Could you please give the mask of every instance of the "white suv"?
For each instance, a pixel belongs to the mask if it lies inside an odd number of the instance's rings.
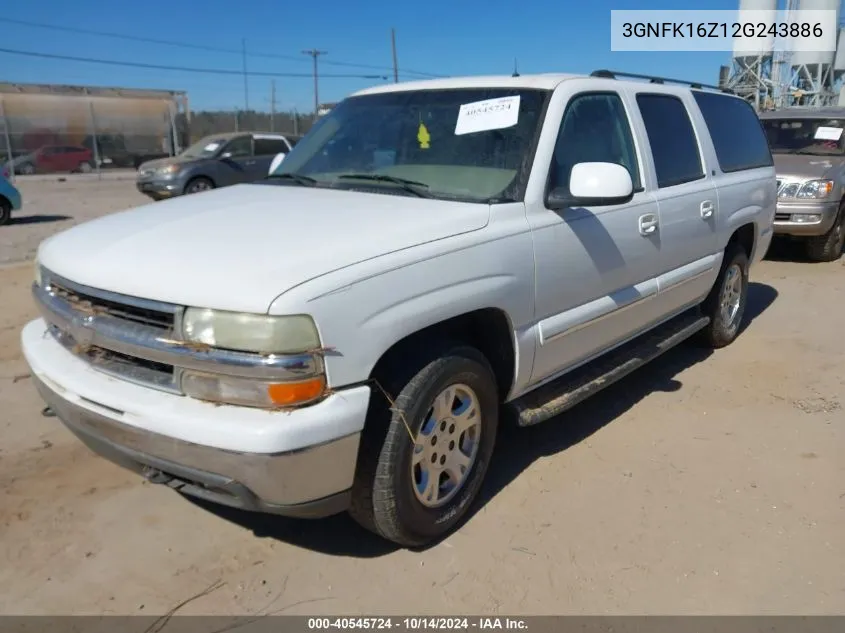
[[[776,202],[775,168],[759,120],[748,103],[712,88],[598,71],[591,76],[557,75],[457,78],[379,87],[354,94],[321,119],[268,179],[118,213],[72,228],[42,243],[33,293],[43,315],[22,332],[23,348],[41,395],[65,424],[95,451],[181,492],[241,508],[312,518],[346,510],[374,532],[405,546],[423,545],[452,530],[466,515],[488,470],[500,421],[507,412],[522,426],[548,420],[694,334],[711,347],[727,346],[739,333],[746,304],[749,264],[762,258],[770,242]]]

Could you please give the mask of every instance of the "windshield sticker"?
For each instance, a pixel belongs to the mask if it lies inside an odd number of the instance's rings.
[[[203,148],[203,151],[210,152],[217,150],[221,143],[217,142],[213,142],[208,144]]]
[[[839,128],[819,126],[815,132],[814,139],[819,140],[823,140],[838,141],[842,135],[844,129]]]
[[[483,131],[507,128],[515,125],[518,120],[520,101],[520,96],[518,95],[475,102],[461,105],[458,116],[455,131],[455,135],[469,134]]]
[[[418,140],[420,149],[429,149],[431,137],[424,123],[420,122],[418,130],[417,139]]]

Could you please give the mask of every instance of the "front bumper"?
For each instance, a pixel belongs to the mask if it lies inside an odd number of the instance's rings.
[[[145,195],[157,197],[171,197],[183,194],[185,183],[180,179],[176,178],[174,179],[161,180],[155,179],[140,179],[136,181],[136,186],[139,192]]]
[[[314,405],[293,411],[260,411],[231,406],[218,406],[140,386],[101,373],[66,350],[46,332],[46,324],[40,319],[27,324],[22,334],[22,347],[38,392],[68,428],[96,453],[120,465],[143,474],[149,481],[166,484],[188,495],[239,508],[298,517],[321,517],[346,510],[356,465],[359,441],[369,399],[369,388],[355,388],[339,392]]]
[[[786,203],[778,202],[773,227],[775,235],[789,235],[803,237],[823,235],[828,232],[833,225],[839,209],[839,201],[820,203],[816,202],[794,203]],[[809,215],[819,215],[818,221],[805,222],[797,221],[796,216],[805,217]]]

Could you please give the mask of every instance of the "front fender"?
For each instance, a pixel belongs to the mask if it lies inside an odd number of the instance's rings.
[[[277,298],[270,307],[270,314],[308,313],[313,316],[319,328],[323,345],[334,349],[325,357],[328,382],[334,388],[366,381],[381,356],[395,344],[413,333],[440,322],[478,309],[495,308],[504,311],[513,327],[517,379],[524,372],[530,373],[534,350],[532,339],[517,336],[521,327],[527,327],[533,319],[534,263],[532,239],[527,230],[516,233],[503,222],[489,224],[484,230],[388,255],[339,271],[336,275],[317,279],[297,287]],[[521,212],[514,218],[525,218]]]

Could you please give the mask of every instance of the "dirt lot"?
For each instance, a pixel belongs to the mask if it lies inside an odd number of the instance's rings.
[[[185,605],[179,613],[414,613],[441,614],[845,613],[845,414],[843,410],[845,279],[842,263],[817,265],[800,262],[793,252],[777,251],[753,273],[751,324],[733,346],[711,355],[684,346],[559,420],[533,429],[503,431],[483,502],[466,525],[449,539],[423,552],[398,551],[361,530],[343,516],[312,523],[204,507],[152,485],[89,453],[55,418],[44,418],[17,344],[19,329],[35,313],[28,296],[29,265],[0,268],[0,613],[162,613],[211,586],[212,592]],[[27,257],[41,238],[76,221],[142,202],[129,183],[67,183],[25,184],[26,216],[69,215],[69,220],[19,223],[0,229],[1,257],[9,261]]]

